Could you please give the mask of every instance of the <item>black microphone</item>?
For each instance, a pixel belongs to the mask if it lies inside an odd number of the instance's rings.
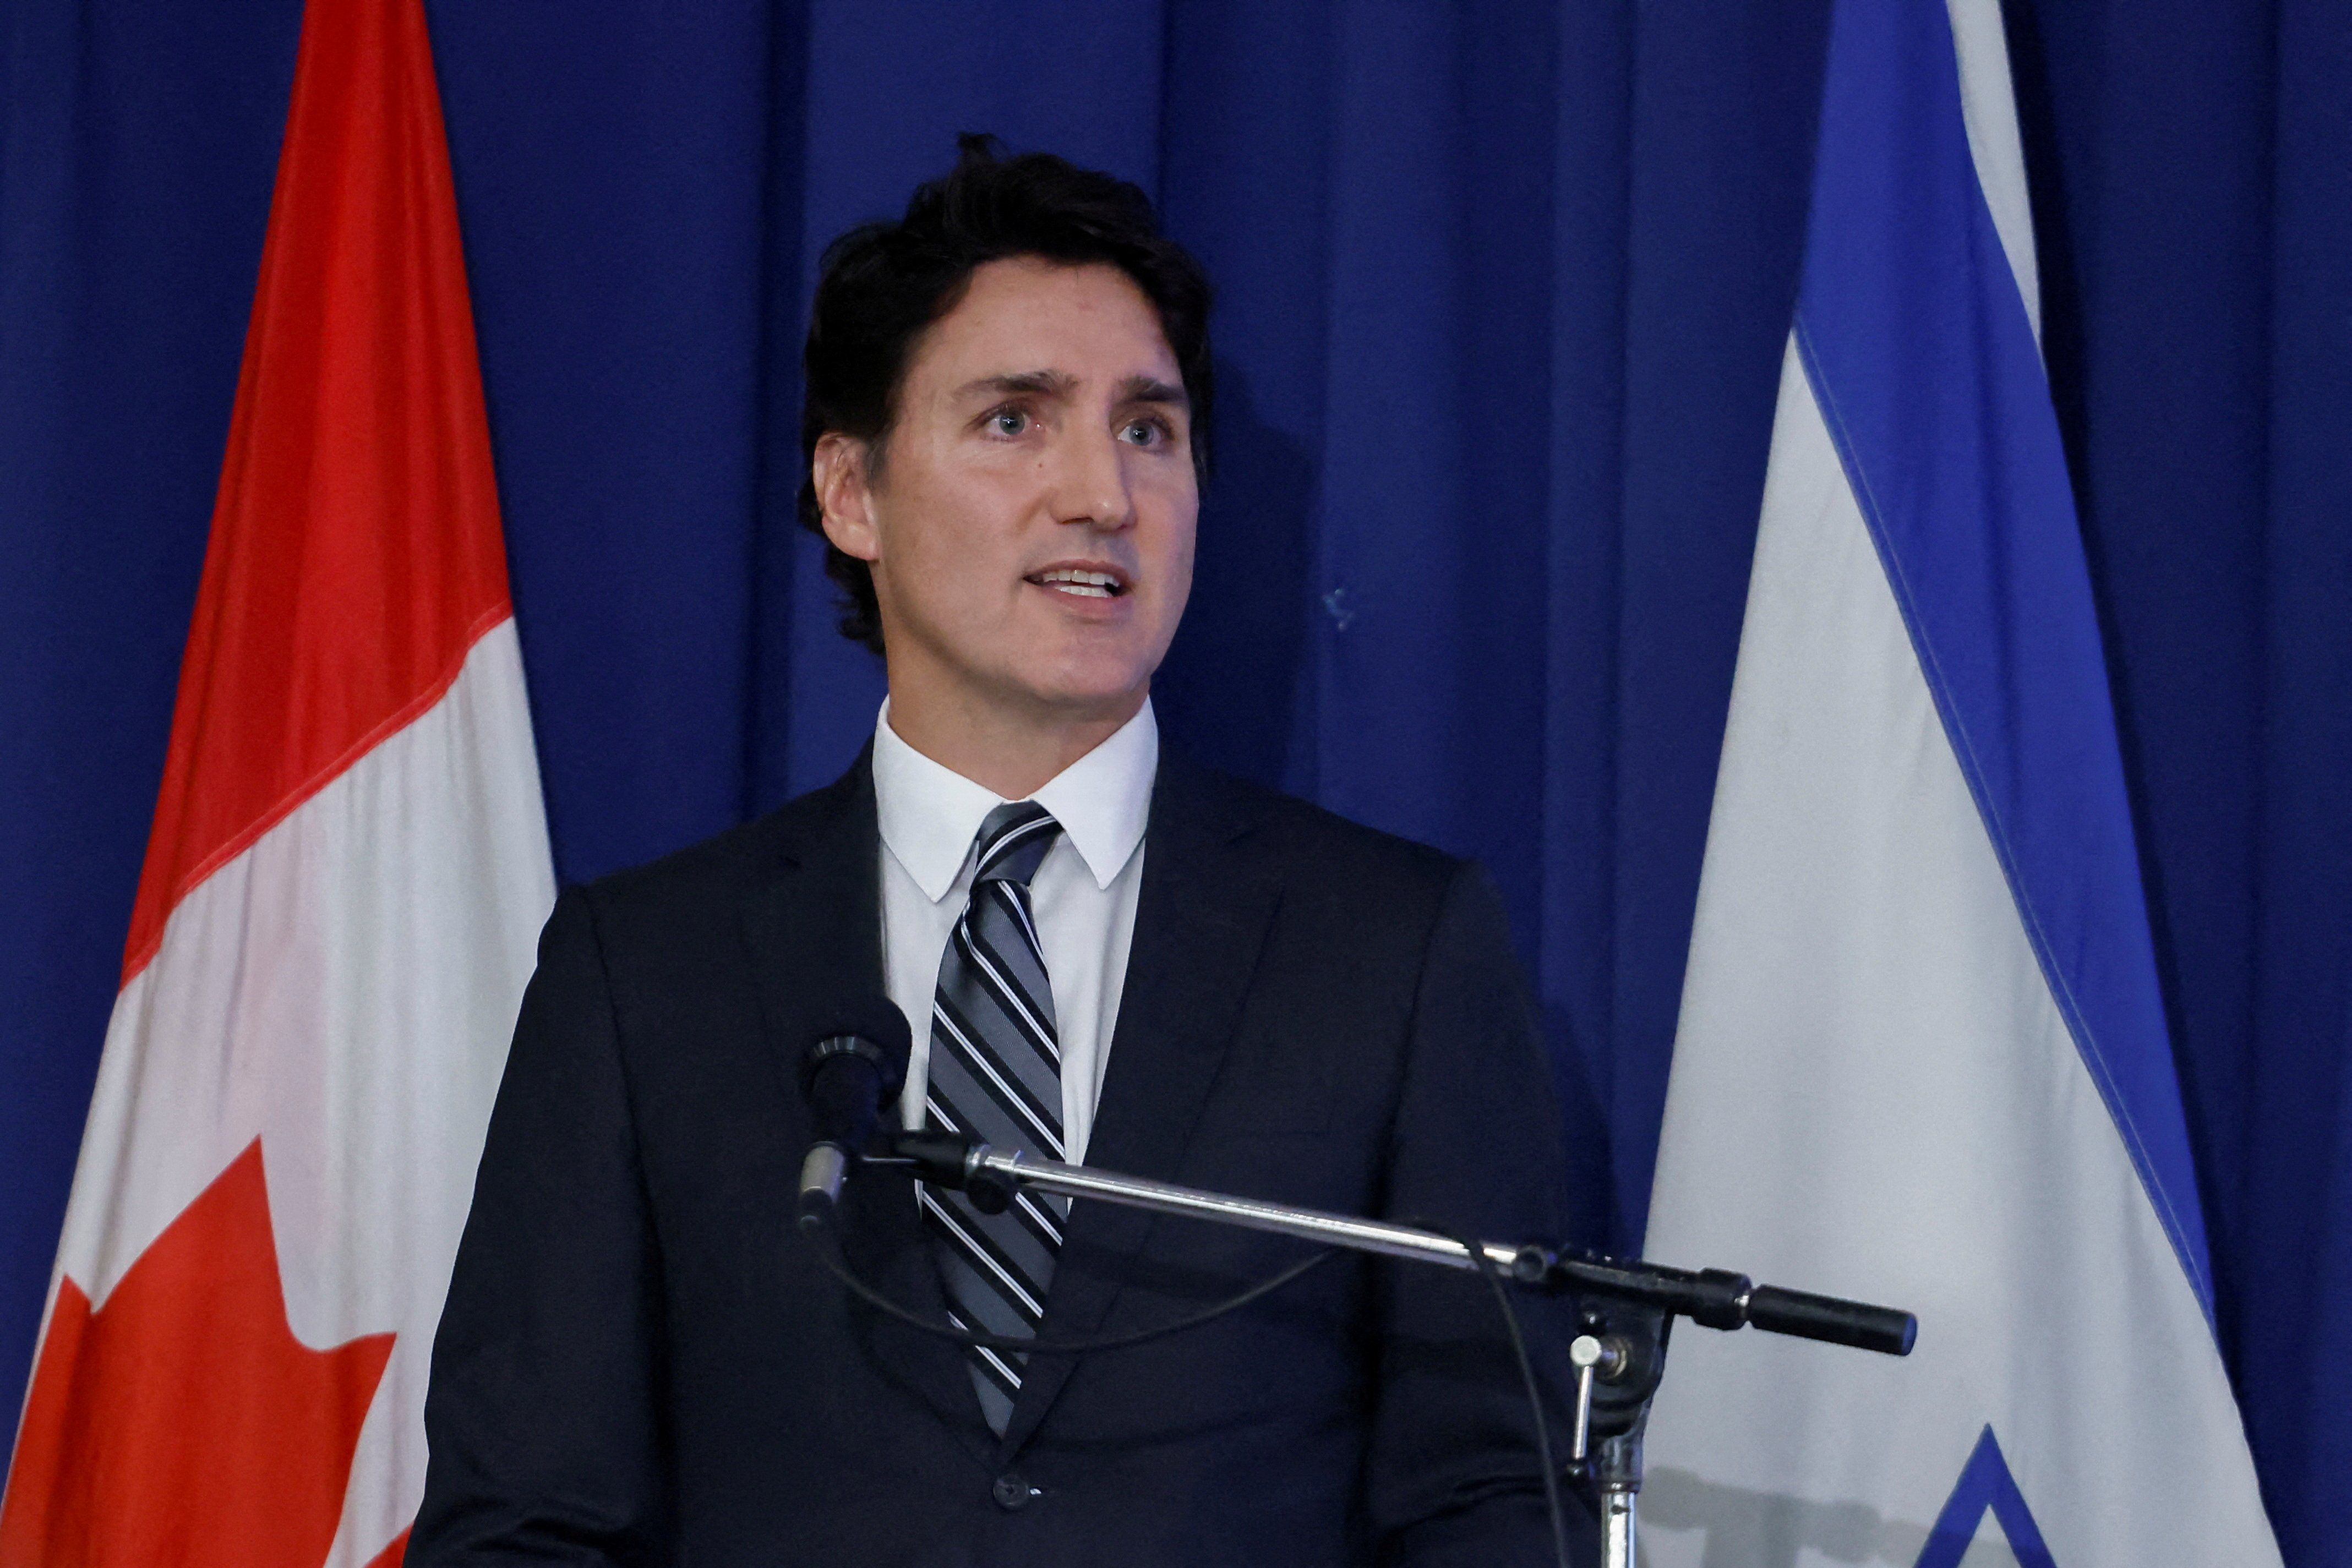
[[[811,1113],[814,1138],[803,1164],[797,1200],[798,1220],[804,1228],[828,1223],[849,1167],[872,1142],[882,1106],[903,1089],[911,1049],[910,1029],[903,1012],[887,998],[875,994],[833,1009],[802,1059],[799,1084]]]

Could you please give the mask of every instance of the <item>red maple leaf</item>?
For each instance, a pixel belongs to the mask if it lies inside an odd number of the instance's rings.
[[[307,1349],[289,1332],[278,1273],[259,1142],[255,1141],[148,1247],[94,1314],[86,1293],[69,1278],[62,1281],[29,1393],[0,1523],[0,1568],[319,1568],[336,1533],[359,1432],[393,1345],[393,1333],[371,1334],[322,1352]]]

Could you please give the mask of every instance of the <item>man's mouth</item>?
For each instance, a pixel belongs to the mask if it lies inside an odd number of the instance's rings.
[[[1076,597],[1108,599],[1119,597],[1129,591],[1129,585],[1120,575],[1110,571],[1074,568],[1054,568],[1028,576],[1027,581]]]

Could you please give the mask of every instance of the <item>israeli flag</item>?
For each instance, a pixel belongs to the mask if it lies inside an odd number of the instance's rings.
[[[1651,1429],[1643,1552],[1649,1564],[2259,1568],[2280,1562],[2213,1333],[2207,1249],[2158,992],[2090,585],[2035,331],[2038,290],[1998,0],[1834,0],[1804,272],[1784,368],[1746,617],[1687,971],[1645,1250],[1664,1262],[1736,1267],[1761,1281],[1915,1310],[1918,1348],[1906,1361],[1754,1333],[1678,1333]]]

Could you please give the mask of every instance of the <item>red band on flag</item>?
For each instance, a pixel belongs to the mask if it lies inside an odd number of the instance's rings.
[[[451,174],[424,16],[417,0],[309,5],[259,278],[206,558],[184,657],[167,762],[126,948],[125,983],[152,956],[172,908],[192,888],[447,689],[476,639],[509,614],[507,576]]]

